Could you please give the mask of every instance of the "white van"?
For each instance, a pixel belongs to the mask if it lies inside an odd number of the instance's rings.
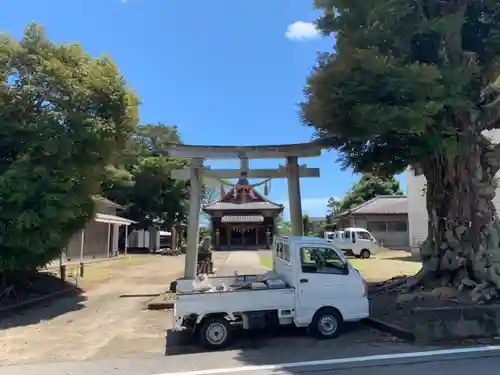
[[[179,280],[177,286],[177,299],[174,310],[176,330],[187,330],[197,335],[200,344],[211,349],[223,348],[229,345],[235,329],[255,329],[270,328],[282,325],[295,325],[299,327],[309,327],[312,334],[319,338],[334,338],[340,333],[344,322],[358,321],[369,316],[369,306],[366,283],[362,276],[348,261],[340,249],[330,242],[323,239],[311,237],[275,237],[273,244],[273,270],[263,275],[236,275],[232,277],[211,277],[204,281],[204,290],[196,289],[185,280]]]
[[[377,241],[370,232],[362,228],[347,228],[342,231],[332,232],[325,232],[325,239],[327,239],[333,243],[338,247],[347,255],[354,256],[357,258],[369,258],[371,255],[376,253],[379,248]]]

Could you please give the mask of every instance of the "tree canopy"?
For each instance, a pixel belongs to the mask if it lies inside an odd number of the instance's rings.
[[[108,174],[102,185],[103,195],[127,207],[124,215],[138,223],[137,227],[144,229],[154,226],[164,229],[169,229],[175,224],[181,223],[185,220],[187,212],[188,188],[188,182],[172,180],[170,174],[172,170],[182,168],[186,165],[183,160],[168,157],[167,143],[180,142],[180,134],[175,126],[145,124],[139,126],[129,139],[126,147],[113,165],[108,166],[107,170]]]
[[[0,91],[0,272],[4,284],[20,273],[26,279],[26,271],[33,270],[58,256],[73,235],[93,214],[92,196],[99,192],[100,183],[105,174],[105,168],[123,147],[138,121],[138,98],[128,87],[117,67],[109,57],[94,58],[84,52],[78,44],[54,44],[48,40],[42,27],[33,23],[27,27],[21,41],[5,35],[0,36],[0,76],[2,80]]]
[[[444,1],[422,0],[317,0],[315,5],[324,11],[317,24],[325,36],[332,36],[335,41],[335,52],[322,54],[306,85],[306,99],[302,106],[302,117],[305,124],[314,128],[327,145],[339,151],[344,167],[380,175],[395,175],[410,166],[421,168],[426,179],[426,203],[429,216],[428,239],[422,245],[420,252],[424,267],[415,280],[415,285],[430,277],[442,284],[443,280],[452,280],[451,284],[462,289],[471,289],[473,298],[487,300],[500,295],[500,225],[493,202],[497,185],[495,175],[500,169],[500,146],[493,143],[483,131],[500,128],[500,3],[496,0],[466,0]]]
[[[499,102],[496,98],[498,70],[497,60],[500,55],[500,3],[495,0],[474,1],[470,0],[441,2],[424,0],[318,0],[315,4],[325,12],[317,23],[322,33],[335,37],[335,52],[323,54],[309,79],[306,89],[307,101],[301,106],[304,123],[315,128],[320,136],[327,137],[330,146],[340,150],[345,165],[360,171],[394,174],[402,172],[408,165],[418,164],[439,152],[454,154],[460,146],[457,135],[467,131],[471,119],[479,130],[498,128],[500,115]]]

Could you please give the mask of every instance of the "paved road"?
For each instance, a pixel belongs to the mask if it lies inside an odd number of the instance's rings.
[[[296,361],[278,362],[264,352],[254,352],[253,357],[247,354],[246,361],[236,359],[240,353],[232,352],[233,358],[219,352],[159,358],[91,361],[18,366],[0,368],[0,375],[37,375],[41,374],[60,375],[201,375],[267,375],[286,374],[323,375],[335,373],[337,375],[447,375],[493,374],[497,373],[500,360],[500,347],[481,347],[482,351],[472,352],[468,349],[453,349],[444,354],[442,349],[417,352],[403,351],[397,352],[397,347],[384,347],[385,352],[380,352],[381,347],[370,354],[365,349],[358,347],[361,351],[358,356],[336,357],[334,352],[330,358],[300,361],[304,356],[296,356]]]

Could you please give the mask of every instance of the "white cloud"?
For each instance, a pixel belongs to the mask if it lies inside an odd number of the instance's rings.
[[[298,41],[315,38],[320,35],[318,30],[313,22],[296,21],[288,26],[285,35],[287,39]]]

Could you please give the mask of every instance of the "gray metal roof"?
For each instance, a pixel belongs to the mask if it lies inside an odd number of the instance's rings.
[[[270,210],[268,209],[275,210],[280,210],[284,207],[269,201],[265,202],[256,202],[238,203],[222,202],[218,201],[207,205],[203,207],[203,210]]]
[[[251,222],[263,222],[265,218],[261,215],[241,215],[239,216],[223,216],[221,220],[224,223],[232,223]]]
[[[352,208],[338,215],[338,216],[355,215],[378,214],[408,214],[408,200],[406,196],[398,195],[389,195],[387,196],[379,196],[375,197],[370,200]]]

